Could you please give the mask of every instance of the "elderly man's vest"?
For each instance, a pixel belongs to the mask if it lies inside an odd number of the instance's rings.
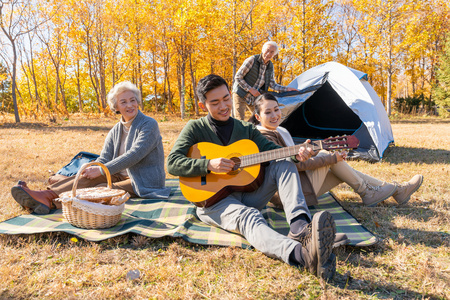
[[[254,62],[251,68],[248,72],[244,77],[244,79],[249,85],[253,87],[257,80],[259,75],[259,69],[261,64],[260,60],[261,54],[257,54],[259,55],[254,55]],[[269,60],[264,76],[265,82],[263,86],[258,90],[262,93],[267,92],[269,87],[270,81],[273,75],[274,68],[273,63]],[[236,79],[233,85],[233,92],[238,94],[240,97],[244,98],[248,92],[243,89],[239,85]]]

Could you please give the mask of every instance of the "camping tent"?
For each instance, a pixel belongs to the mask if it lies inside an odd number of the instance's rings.
[[[349,153],[349,158],[359,158],[371,161],[379,161],[389,144],[394,142],[392,129],[384,107],[376,93],[367,80],[367,74],[350,68],[335,62],[329,62],[305,71],[288,85],[301,91],[275,94],[282,105],[284,119],[281,124],[290,132],[296,143],[300,143],[307,139],[323,139],[331,136],[342,135],[355,135],[360,141],[359,148]]]

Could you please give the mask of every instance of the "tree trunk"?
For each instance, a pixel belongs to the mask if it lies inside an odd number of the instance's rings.
[[[387,92],[386,99],[387,99],[386,103],[386,107],[387,115],[390,116],[391,114],[391,97],[392,75],[391,70],[388,70],[388,77],[387,88]]]
[[[303,0],[302,7],[303,22],[302,35],[303,44],[302,45],[302,60],[303,70],[301,71],[305,71],[306,69],[306,42],[307,44],[306,37],[306,0]]]
[[[46,83],[46,90],[47,108],[50,112],[52,108],[52,107],[50,99],[50,94],[49,81],[48,74],[47,65],[45,65],[45,70],[44,68],[45,73]]]
[[[102,109],[105,109],[106,105],[106,95],[105,68],[105,60],[103,54],[103,49],[99,50],[99,55],[98,60],[99,58],[100,78],[100,97],[101,101]]]
[[[182,58],[180,58],[181,60],[179,64],[179,74],[178,78],[179,84],[180,107],[181,118],[184,119],[185,117],[185,98],[184,100],[185,94],[185,61],[182,60]]]
[[[23,62],[21,64],[23,72],[24,76],[25,75],[27,83],[27,88],[31,104],[33,101],[33,96],[31,91],[30,82],[29,76],[27,71]],[[34,116],[36,117],[35,113],[33,111]]]
[[[97,110],[99,114],[101,111],[100,97],[98,89],[98,81],[95,70],[93,70],[93,64],[91,44],[91,38],[89,30],[86,30],[86,41],[88,62],[89,76],[96,95],[97,101]]]
[[[152,58],[153,68],[154,92],[154,98],[155,112],[158,112],[158,108],[157,85],[157,76],[156,59],[156,50],[152,51]]]
[[[199,116],[199,112],[198,99],[196,88],[196,83],[195,72],[193,71],[192,62],[192,55],[190,52],[189,56],[190,60],[190,71],[192,86],[194,97],[193,96],[194,100],[195,114],[197,116]]]
[[[32,42],[30,37],[30,46],[29,44],[30,50],[30,64],[29,69],[31,73],[33,83],[34,87],[34,92],[36,100],[36,110],[39,111],[41,105],[40,100],[40,98],[37,87],[37,83],[35,71],[34,66],[34,60]]]
[[[16,69],[17,59],[17,55],[15,41],[11,40],[12,47],[13,51],[13,60],[12,64],[13,68],[12,77],[12,94],[14,111],[15,117],[15,121],[16,123],[20,123],[20,119],[18,111],[17,99],[16,94],[16,75],[17,71]]]
[[[185,117],[185,92],[186,88],[185,83],[185,76],[184,67],[185,69],[184,62],[182,66],[181,77],[181,93],[180,106],[181,118],[184,119]]]
[[[80,73],[80,68],[79,59],[77,59],[76,72],[77,91],[78,97],[79,108],[79,112],[82,113],[83,111],[83,103],[81,93]]]

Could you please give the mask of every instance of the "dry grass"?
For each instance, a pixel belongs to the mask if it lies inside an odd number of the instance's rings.
[[[403,181],[418,173],[425,175],[424,184],[407,205],[398,208],[392,199],[375,208],[362,207],[356,194],[343,184],[333,191],[343,200],[342,204],[381,240],[377,245],[365,248],[338,248],[338,273],[333,282],[325,283],[310,275],[255,251],[221,247],[205,247],[170,238],[153,239],[131,234],[96,243],[76,239],[65,233],[14,236],[0,235],[0,299],[107,299],[111,298],[156,299],[291,299],[297,298],[344,299],[450,299],[450,285],[450,124],[449,120],[418,118],[412,120],[394,120],[393,127],[397,147],[389,149],[382,163],[349,162],[356,168],[381,179]],[[47,178],[80,151],[100,152],[105,136],[117,119],[91,115],[88,119],[76,116],[50,124],[28,121],[15,125],[11,115],[0,115],[0,164],[3,174],[0,179],[0,221],[25,213],[12,199],[9,188],[19,179],[26,180],[33,189],[45,188]],[[173,116],[152,115],[160,124],[166,156],[185,122]],[[140,270],[140,278],[131,282],[125,278],[129,270]]]

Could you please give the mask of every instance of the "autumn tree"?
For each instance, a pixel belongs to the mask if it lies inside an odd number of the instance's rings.
[[[407,29],[405,32],[405,38],[410,46],[408,47],[407,56],[405,60],[405,73],[409,78],[405,81],[410,83],[412,95],[423,94],[427,99],[428,106],[432,105],[430,87],[437,85],[436,71],[439,70],[439,56],[443,51],[446,35],[450,27],[450,5],[449,1],[435,0],[433,1],[418,2],[414,4],[414,11],[407,25]]]
[[[295,73],[299,74],[316,65],[332,60],[332,55],[337,43],[335,22],[333,19],[334,5],[334,1],[310,0],[296,0],[288,2],[289,12],[289,25],[291,32],[289,37],[291,42],[287,46],[286,55],[291,55],[295,56],[296,60],[294,67]]]
[[[450,37],[447,37],[447,39],[444,50],[442,52],[439,61],[439,67],[437,71],[437,81],[433,89],[434,99],[436,103],[440,108],[440,114],[445,116],[449,115],[448,109],[450,108]]]
[[[279,55],[273,58],[276,81],[284,85],[309,68],[333,60],[368,73],[370,82],[386,104],[386,109],[390,111],[390,98],[401,90],[406,94],[422,93],[430,105],[431,87],[437,83],[438,55],[442,51],[445,33],[449,30],[449,2],[444,0],[417,1],[407,0],[382,0],[378,1],[356,0],[222,0],[175,1],[109,0],[61,0],[1,1],[0,55],[9,75],[17,118],[22,114],[34,111],[50,115],[78,111],[92,111],[105,112],[107,91],[117,82],[127,80],[134,82],[142,92],[144,109],[177,112],[183,117],[192,112],[199,113],[195,86],[200,78],[211,73],[221,75],[231,84],[240,65],[248,56],[260,53],[264,42],[271,40],[279,44]]]
[[[9,111],[8,107],[11,99],[11,84],[8,78],[8,73],[7,68],[0,62],[0,107],[2,111]]]
[[[364,36],[369,46],[370,55],[376,58],[380,66],[380,78],[384,77],[383,72],[385,72],[387,78],[386,89],[386,106],[387,114],[391,115],[392,91],[393,81],[395,77],[401,70],[404,57],[407,49],[408,43],[404,38],[404,34],[410,15],[413,0],[402,0],[398,1],[390,0],[375,1],[369,2],[362,0],[353,0],[357,10],[363,13],[362,27]]]
[[[8,45],[11,49],[1,49],[7,52],[5,55],[9,57],[11,68],[11,88],[15,119],[16,122],[20,122],[17,100],[17,75],[18,71],[17,64],[19,52],[19,43],[21,42],[21,38],[29,32],[36,30],[41,23],[37,23],[34,18],[36,10],[39,10],[39,1],[32,1],[10,0],[9,1],[1,0],[0,3],[0,28],[7,41]],[[11,51],[11,55],[8,55],[8,50]]]

